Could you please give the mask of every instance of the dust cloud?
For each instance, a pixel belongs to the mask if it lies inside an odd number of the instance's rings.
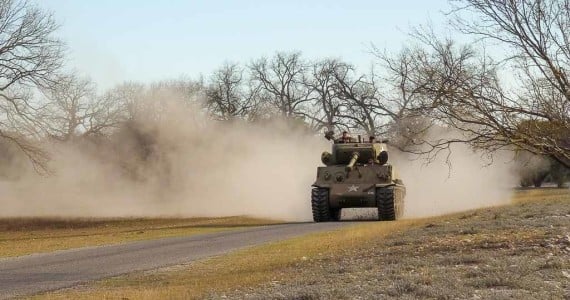
[[[314,180],[315,168],[319,163],[321,149],[326,148],[326,142],[301,126],[278,120],[257,123],[212,121],[201,114],[199,107],[180,105],[180,101],[163,101],[160,105],[144,112],[135,124],[117,133],[103,143],[58,143],[48,145],[52,156],[50,167],[52,176],[41,176],[29,171],[17,180],[3,181],[0,186],[0,217],[37,216],[80,217],[131,217],[135,216],[154,217],[174,216],[181,217],[246,215],[295,221],[311,219],[310,186]]]
[[[434,216],[473,209],[500,205],[509,203],[511,198],[514,186],[516,186],[517,178],[514,174],[512,152],[507,151],[495,153],[491,158],[481,152],[474,151],[466,145],[452,145],[449,158],[447,151],[443,151],[428,163],[425,158],[405,153],[395,153],[392,157],[407,188],[404,217],[408,218]]]
[[[258,122],[215,122],[204,116],[199,107],[165,99],[155,100],[136,114],[137,120],[129,122],[108,139],[58,143],[50,142],[45,145],[52,155],[50,176],[41,176],[30,170],[24,171],[16,178],[0,180],[0,217],[200,217],[245,215],[293,221],[311,221],[310,186],[314,180],[316,168],[320,163],[320,153],[330,147],[324,139],[299,124],[278,120]],[[506,203],[514,183],[508,163],[496,160],[492,165],[486,166],[480,155],[463,146],[453,149],[451,170],[442,157],[429,164],[402,154],[392,153],[391,161],[398,168],[407,188],[405,217],[428,216]]]
[[[406,189],[404,218],[415,218],[435,216],[474,209],[501,205],[509,203],[512,195],[513,189],[517,182],[513,164],[512,153],[506,151],[502,153],[495,153],[491,159],[480,152],[475,152],[465,145],[454,145],[451,150],[451,155],[448,157],[445,151],[434,157],[429,158],[390,149],[390,163],[394,166],[399,177],[403,179]],[[373,219],[377,217],[377,209],[360,208],[343,210],[342,218],[351,220]]]

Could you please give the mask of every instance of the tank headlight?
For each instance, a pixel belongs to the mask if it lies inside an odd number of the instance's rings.
[[[342,182],[344,180],[344,176],[341,174],[337,174],[335,178],[337,182]]]
[[[331,163],[332,159],[332,154],[328,152],[324,151],[321,156],[321,160],[324,165],[329,165]]]

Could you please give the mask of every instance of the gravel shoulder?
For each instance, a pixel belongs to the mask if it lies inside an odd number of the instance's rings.
[[[288,279],[275,281],[251,288],[242,288],[230,293],[210,293],[209,298],[216,299],[224,297],[239,299],[468,299],[570,299],[570,195],[568,190],[538,190],[518,191],[515,197],[516,205],[472,211],[410,229],[400,234],[370,240],[368,244],[312,258],[298,263],[281,271],[287,274],[296,274]]]

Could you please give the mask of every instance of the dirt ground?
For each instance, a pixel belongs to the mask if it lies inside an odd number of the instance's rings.
[[[543,189],[516,192],[515,205],[479,210],[447,218],[440,222],[429,223],[396,235],[371,240],[369,244],[344,250],[337,253],[324,253],[316,258],[309,258],[280,271],[283,279],[270,281],[261,286],[238,289],[228,293],[210,293],[208,298],[255,299],[477,299],[570,299],[570,195],[568,190]]]

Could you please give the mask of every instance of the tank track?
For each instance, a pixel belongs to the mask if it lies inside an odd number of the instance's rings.
[[[376,188],[376,199],[378,210],[378,217],[380,221],[390,221],[399,219],[402,217],[404,204],[403,202],[405,191],[402,187],[392,186],[393,187]]]
[[[339,221],[341,216],[341,209],[331,209],[329,205],[329,190],[326,188],[312,188],[311,199],[313,219],[316,222]]]

